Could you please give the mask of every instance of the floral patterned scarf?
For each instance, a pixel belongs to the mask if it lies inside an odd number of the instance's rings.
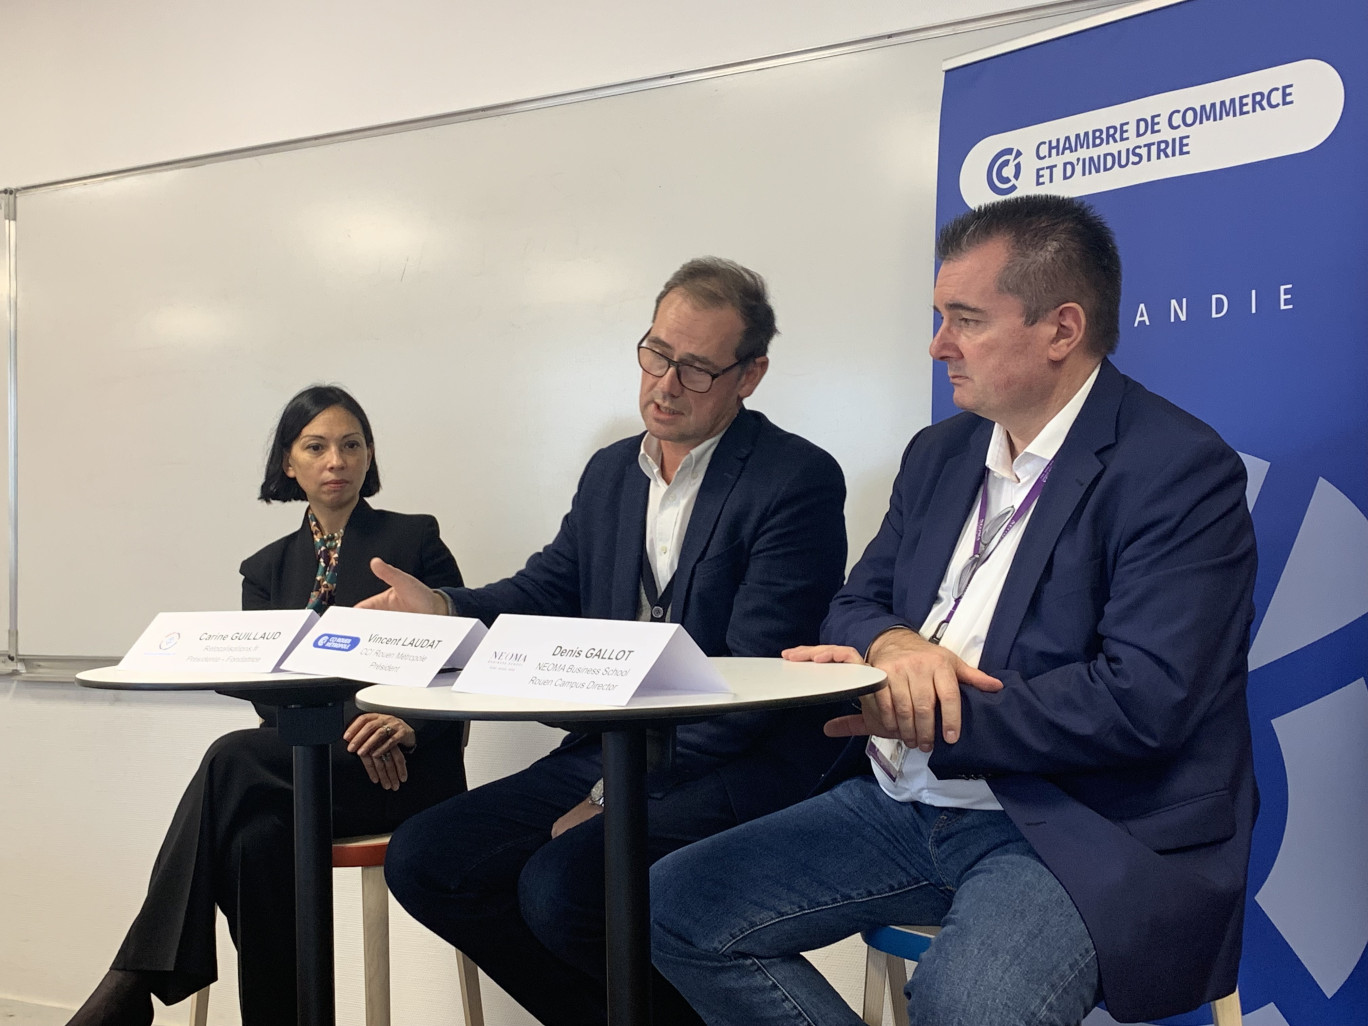
[[[318,558],[318,567],[314,586],[306,608],[322,613],[333,604],[343,531],[330,534],[324,534],[312,510],[308,510],[307,517],[314,541],[315,552]]]

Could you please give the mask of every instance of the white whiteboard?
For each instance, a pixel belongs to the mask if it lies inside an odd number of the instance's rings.
[[[92,656],[120,654],[157,610],[236,607],[239,560],[297,525],[303,506],[255,503],[270,427],[288,395],[314,381],[335,381],[353,390],[372,418],[384,486],[376,506],[435,515],[470,584],[506,576],[552,536],[590,452],[639,428],[633,345],[646,326],[657,287],[685,258],[712,253],[745,262],[769,278],[780,326],[769,374],[749,405],[832,451],[847,473],[852,560],[874,533],[905,441],[930,418],[928,329],[940,59],[1051,23],[1041,20],[418,131],[36,192],[18,196],[18,625],[21,652]]]

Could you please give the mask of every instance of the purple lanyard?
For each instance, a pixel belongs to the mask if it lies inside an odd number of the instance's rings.
[[[987,531],[988,538],[986,550],[984,539],[987,520],[987,491],[991,472],[985,468],[981,489],[973,553],[957,575],[952,605],[928,640],[935,645],[940,643],[976,572],[983,565],[1012,530],[1029,512],[1039,496],[1049,476],[1053,463],[1052,458],[1041,471],[1019,506],[1004,511],[994,516],[992,528]],[[1003,514],[1007,514],[1007,520],[1002,524]]]

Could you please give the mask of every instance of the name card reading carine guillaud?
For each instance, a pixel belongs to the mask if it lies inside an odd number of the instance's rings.
[[[258,610],[254,611],[166,612],[158,614],[119,663],[121,670],[203,673],[269,673],[275,671],[296,641],[321,618],[311,610]]]
[[[686,631],[678,624],[505,614],[499,617],[453,686],[456,691],[584,702],[601,705],[626,706],[634,696],[676,692],[726,692],[730,689]]]
[[[286,670],[340,677],[370,683],[418,687],[430,686],[443,668],[464,666],[488,631],[482,622],[474,619],[334,606],[328,609],[281,666]]]

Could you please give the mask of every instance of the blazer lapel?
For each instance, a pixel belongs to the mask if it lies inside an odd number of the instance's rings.
[[[640,596],[640,577],[645,541],[645,525],[650,483],[634,458],[624,468],[625,478],[620,492],[611,597],[611,617],[615,619],[634,620],[638,615]]]
[[[335,589],[337,605],[350,606],[379,591],[385,587],[374,577],[364,553],[376,551],[373,540],[376,517],[373,509],[363,498],[355,507],[344,529]],[[306,603],[316,577],[317,564],[316,559],[312,563],[308,590],[303,597]],[[312,557],[313,547],[311,536],[309,547]]]
[[[759,427],[759,416],[743,408],[723,435],[710,461],[688,522],[675,575],[674,602],[670,618],[674,622],[683,622],[695,568],[713,535],[724,506],[752,452]]]
[[[980,659],[980,666],[1004,666],[1027,609],[1062,531],[1103,466],[1096,453],[1114,443],[1116,435],[1116,413],[1124,386],[1121,375],[1109,361],[1104,361],[1096,383],[1055,458],[1049,478],[1030,517],[1002,589]]]
[[[306,513],[299,529],[291,537],[281,564],[280,577],[279,608],[302,609],[307,603],[316,578],[317,564],[312,536]]]
[[[922,530],[907,571],[909,592],[907,608],[916,611],[918,625],[933,605],[972,504],[983,481],[986,453],[993,426],[984,419],[970,435],[964,448],[946,459],[934,489]]]

